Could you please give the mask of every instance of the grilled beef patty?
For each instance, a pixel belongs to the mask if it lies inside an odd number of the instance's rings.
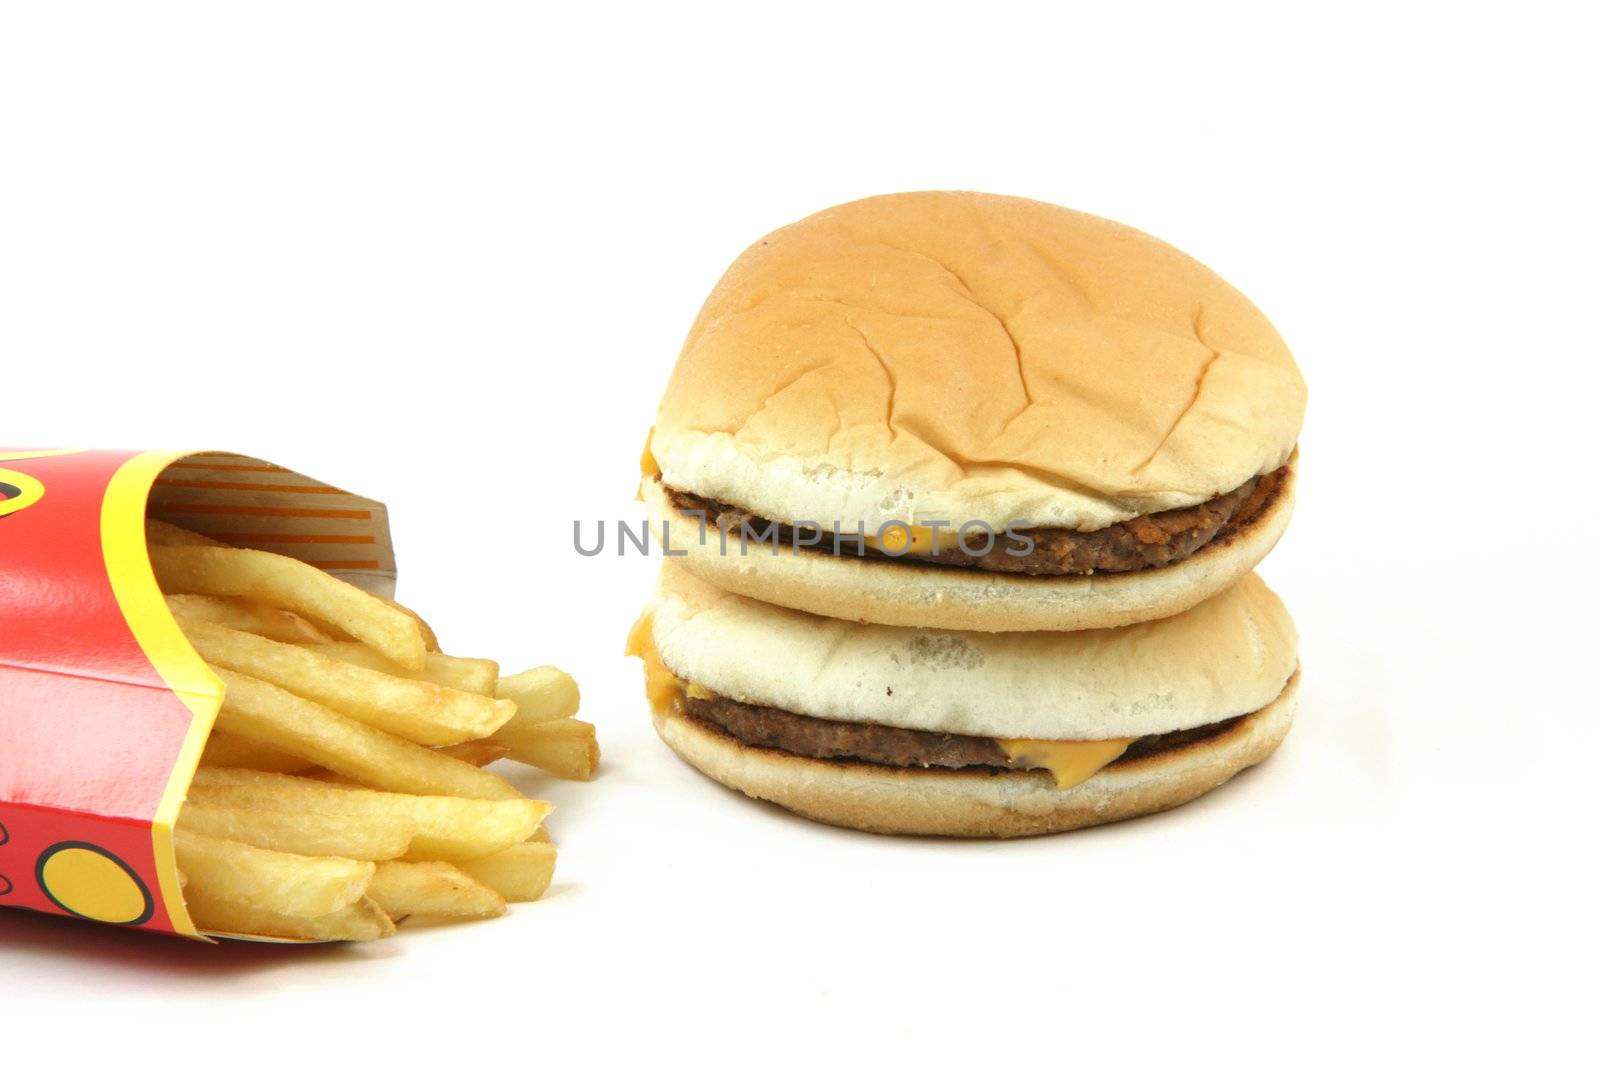
[[[854,761],[894,767],[948,768],[984,768],[996,771],[1019,770],[993,738],[818,719],[771,707],[747,704],[716,695],[709,698],[685,698],[681,704],[689,716],[747,745],[778,750],[810,758]],[[1136,739],[1113,764],[1137,761],[1221,735],[1241,724],[1247,715],[1213,724]]]
[[[1284,489],[1285,467],[1264,475],[1253,478],[1230,492],[1197,505],[1144,515],[1095,531],[1040,527],[1020,531],[1033,541],[1032,549],[1016,556],[1027,544],[997,530],[990,545],[987,537],[968,542],[964,550],[952,529],[940,529],[938,552],[922,556],[882,552],[849,535],[837,537],[825,529],[820,544],[803,546],[804,550],[876,558],[914,564],[958,566],[1037,576],[1068,576],[1137,571],[1182,561],[1210,543],[1224,543],[1269,508]],[[794,545],[799,531],[728,504],[663,486],[673,508],[716,526],[734,541],[742,530],[768,544],[775,525],[779,544]]]

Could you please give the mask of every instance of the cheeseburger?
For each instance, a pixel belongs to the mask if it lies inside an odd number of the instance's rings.
[[[1036,201],[973,193],[933,192],[877,197],[833,208],[772,233],[739,256],[706,301],[671,377],[645,455],[642,491],[657,533],[690,573],[723,589],[809,613],[881,624],[992,632],[1083,629],[1126,625],[1176,614],[1226,589],[1251,571],[1282,534],[1291,513],[1305,385],[1283,340],[1251,302],[1204,266],[1170,246],[1123,225]]]
[[[687,763],[724,785],[819,821],[872,832],[1007,837],[1062,831],[1163,810],[1196,798],[1272,753],[1292,723],[1297,681],[1296,634],[1282,603],[1254,574],[1184,614],[1119,629],[1020,633],[939,631],[827,619],[718,590],[675,561],[668,561],[654,602],[634,628],[629,650],[643,659],[656,730]]]

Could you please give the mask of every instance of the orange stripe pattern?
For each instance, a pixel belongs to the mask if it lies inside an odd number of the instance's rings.
[[[327,495],[347,495],[341,490],[327,485],[293,484],[275,484],[240,482],[196,481],[163,478],[156,483],[158,488],[172,488],[201,489],[209,491],[238,491],[259,493],[264,491]]]
[[[311,545],[315,544],[344,545],[374,545],[377,539],[369,535],[301,534],[281,533],[230,533],[225,531],[218,537],[234,544],[246,544]]]
[[[167,469],[172,470],[176,469],[214,471],[235,471],[257,473],[290,473],[287,468],[274,465],[247,465],[237,464],[203,463],[188,461],[182,461],[170,465]]]
[[[361,584],[376,592],[391,591],[395,563],[388,535],[386,510],[381,505],[305,477],[292,470],[258,459],[226,454],[184,456],[161,473],[151,493],[148,514],[186,526],[226,544],[275,550],[330,572],[361,575]]]
[[[164,504],[160,510],[166,513],[199,514],[291,518],[319,518],[370,521],[374,514],[367,510],[320,508],[291,508],[267,506],[187,504]]]

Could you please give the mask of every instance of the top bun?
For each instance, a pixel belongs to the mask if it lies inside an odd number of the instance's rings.
[[[770,234],[741,255],[713,290],[691,331],[660,408],[651,450],[667,484],[781,521],[865,523],[870,533],[886,522],[937,519],[1094,530],[1146,513],[1201,503],[1283,464],[1295,447],[1305,403],[1305,386],[1285,343],[1256,307],[1209,269],[1170,246],[1123,225],[1037,201],[967,192],[920,192],[870,198],[827,210]]]

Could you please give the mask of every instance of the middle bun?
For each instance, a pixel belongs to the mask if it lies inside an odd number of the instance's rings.
[[[663,662],[674,675],[732,699],[824,719],[992,737],[1091,740],[1158,734],[1201,726],[1255,711],[1275,699],[1296,669],[1297,634],[1282,603],[1255,574],[1181,615],[1112,630],[988,634],[875,625],[817,617],[721,591],[695,577],[675,560],[666,560],[654,610],[654,639]]]

